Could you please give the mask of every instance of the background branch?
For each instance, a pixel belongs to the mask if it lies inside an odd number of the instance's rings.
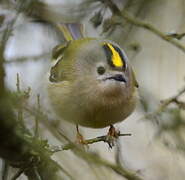
[[[122,12],[112,0],[103,1],[105,0],[98,0],[101,1],[103,3],[107,4],[107,5],[110,9],[112,13],[113,14],[115,15],[123,18],[130,23],[131,23],[136,26],[143,28],[151,32],[159,37],[164,40],[168,42],[184,52],[185,52],[185,46],[182,44],[177,40],[170,36],[169,36],[162,32],[151,24],[138,19],[135,17],[134,17],[131,15],[124,9],[123,8]]]
[[[161,101],[161,103],[155,111],[151,113],[146,114],[145,116],[140,119],[144,119],[142,118],[147,119],[153,118],[163,112],[167,107],[169,105],[172,103],[176,103],[179,107],[183,107],[184,108],[185,103],[178,100],[178,99],[181,95],[185,93],[185,87],[183,87],[177,94],[165,100]]]

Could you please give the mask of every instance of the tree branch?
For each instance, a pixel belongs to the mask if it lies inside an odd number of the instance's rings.
[[[84,144],[86,145],[95,143],[99,142],[103,142],[108,143],[107,136],[108,135],[103,135],[105,136],[100,136],[95,138],[84,140]],[[70,143],[66,144],[62,146],[54,146],[50,149],[52,149],[52,152],[57,152],[61,151],[68,150],[75,148],[74,143]],[[117,135],[120,137],[123,136],[131,136],[131,134],[129,133],[127,134],[121,134]]]
[[[51,132],[59,141],[63,142],[64,140],[65,139],[68,143],[64,145],[60,146],[51,146],[50,149],[51,152],[54,153],[66,150],[71,150],[79,157],[80,157],[86,161],[90,162],[91,163],[95,163],[113,170],[116,173],[123,177],[128,179],[129,180],[142,180],[142,178],[136,175],[136,173],[126,169],[119,164],[113,164],[99,156],[93,153],[91,153],[84,151],[77,146],[78,145],[72,142],[64,135],[61,132],[57,133],[58,132],[55,126],[52,125],[51,122],[47,122],[49,121],[46,115],[41,113],[37,114],[39,113],[33,108],[27,108],[27,106],[25,110],[31,114],[37,116],[39,116],[39,118],[47,128],[49,128]],[[107,142],[107,136],[105,135],[106,136],[102,136],[91,139],[85,140],[85,144],[91,144],[99,142]],[[118,136],[129,136],[132,134],[121,134]]]
[[[52,155],[47,149],[47,143],[41,140],[37,140],[24,130],[24,133],[18,126],[13,114],[11,105],[7,101],[7,97],[6,100],[1,98],[0,101],[0,145],[1,143],[0,150],[0,156],[8,162],[11,166],[16,167],[22,169],[24,169],[24,173],[30,178],[28,179],[36,179],[33,170],[34,167],[37,167],[39,171],[40,176],[44,178],[41,179],[46,179],[43,177],[47,177],[49,179],[54,180],[58,179],[56,174],[59,169],[57,163],[53,161],[50,157]]]
[[[135,17],[134,17],[131,15],[124,9],[122,11],[118,8],[116,4],[111,1],[113,0],[98,0],[102,2],[102,3],[106,3],[110,9],[112,13],[113,14],[123,18],[134,25],[145,29],[151,32],[159,37],[164,40],[168,42],[184,52],[185,52],[185,46],[182,44],[177,40],[172,37],[169,36],[162,32],[154,26],[153,25],[138,19]]]
[[[181,108],[185,108],[185,103],[178,100],[178,99],[181,95],[185,93],[185,85],[177,94],[165,100],[161,101],[161,104],[159,106],[154,112],[146,114],[145,116],[140,119],[148,119],[153,118],[163,112],[166,108],[166,107],[172,103],[178,104],[177,105]]]
[[[136,173],[129,170],[125,168],[120,164],[116,164],[112,163],[101,157],[97,154],[85,151],[84,149],[79,148],[79,146],[70,141],[66,136],[61,133],[59,134],[70,143],[67,144],[71,146],[70,147],[66,145],[66,148],[64,144],[63,149],[61,147],[61,151],[65,150],[70,149],[79,157],[83,159],[88,162],[103,166],[108,168],[112,170],[116,173],[125,178],[129,180],[141,180],[143,179],[136,174]],[[90,144],[101,141],[107,136],[101,136],[93,139],[85,140]],[[122,134],[122,136],[126,136],[131,134]],[[54,152],[59,152],[59,148],[57,151]],[[64,149],[65,148],[67,149]]]
[[[18,173],[12,178],[16,179],[23,171],[27,176],[29,180],[36,180],[40,178],[43,179],[57,180],[62,179],[57,175],[58,171],[62,169],[56,162],[51,159],[52,152],[49,150],[49,146],[47,142],[48,141],[37,139],[33,136],[31,134],[26,128],[21,126],[19,121],[18,122],[14,113],[14,109],[12,99],[5,89],[4,76],[5,76],[4,65],[3,67],[5,61],[3,56],[6,43],[9,37],[13,27],[13,25],[18,15],[21,10],[29,7],[30,0],[25,1],[20,0],[17,5],[18,7],[17,14],[11,23],[7,25],[7,29],[3,32],[0,48],[0,157],[4,159],[7,163],[13,167],[19,168]]]

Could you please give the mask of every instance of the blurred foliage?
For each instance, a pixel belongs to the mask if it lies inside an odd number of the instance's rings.
[[[166,34],[151,28],[150,24],[146,24],[141,21],[136,20],[135,24],[130,22],[135,18],[143,19],[149,12],[148,7],[158,0],[135,0],[115,1],[115,4],[109,4],[110,1],[98,0],[86,0],[77,8],[72,5],[68,6],[64,11],[58,9],[62,8],[62,4],[56,5],[49,5],[41,1],[31,0],[8,1],[4,0],[2,2],[2,8],[15,12],[13,18],[7,21],[8,13],[0,14],[0,28],[1,32],[5,32],[6,36],[2,36],[2,41],[0,48],[0,145],[0,156],[5,160],[8,165],[18,168],[17,175],[16,173],[14,179],[18,178],[22,173],[26,174],[29,180],[36,179],[62,179],[58,175],[58,171],[62,171],[69,179],[73,179],[70,173],[66,171],[63,167],[54,161],[51,157],[55,151],[62,150],[73,149],[70,147],[76,147],[72,151],[79,157],[88,162],[98,165],[103,166],[128,179],[142,179],[133,172],[126,169],[119,163],[114,164],[109,162],[95,154],[83,151],[83,149],[79,148],[68,139],[67,140],[58,133],[57,125],[49,121],[49,117],[40,110],[39,99],[34,107],[30,107],[28,102],[30,97],[31,90],[29,87],[26,91],[22,91],[19,82],[19,76],[17,76],[17,92],[12,92],[5,90],[4,79],[4,69],[3,65],[5,61],[3,55],[7,39],[11,36],[15,21],[20,13],[29,18],[33,22],[39,22],[52,27],[57,22],[71,22],[75,21],[79,22],[88,17],[94,28],[101,29],[101,35],[108,36],[113,35],[116,31],[121,30],[124,35],[123,41],[126,42],[135,25],[148,29],[155,34],[155,33],[165,40],[175,45],[180,47],[177,41],[173,41],[173,39],[181,40],[184,36],[184,33],[180,34],[176,33]],[[182,114],[185,108],[185,102],[179,100],[177,96],[169,100],[162,102],[155,112],[150,113],[150,108],[144,96],[141,102],[146,113],[146,117],[156,128],[156,139],[162,139],[165,146],[177,152],[185,152],[185,142],[183,133],[185,125],[185,120]],[[47,140],[41,138],[38,133],[40,124],[46,128],[53,136],[57,137],[64,146],[58,147],[51,147]],[[128,47],[132,50],[137,53],[141,50],[141,45],[137,42],[131,42]],[[34,129],[29,128],[25,120],[28,113],[35,125]],[[129,18],[125,19],[122,13],[126,11],[130,12],[133,16],[129,22]],[[115,11],[115,6],[111,6],[116,4],[119,11]],[[19,63],[28,59],[19,59]],[[7,31],[3,31],[5,26]]]

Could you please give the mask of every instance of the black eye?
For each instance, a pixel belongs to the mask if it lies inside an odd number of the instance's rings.
[[[99,66],[97,69],[98,74],[103,75],[105,72],[106,71],[104,67],[103,66]]]

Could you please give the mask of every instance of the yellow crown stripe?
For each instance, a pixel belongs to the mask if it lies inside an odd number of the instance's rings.
[[[107,45],[111,51],[112,53],[112,59],[111,59],[114,66],[118,67],[122,67],[124,65],[122,60],[119,54],[111,44],[107,43]]]

